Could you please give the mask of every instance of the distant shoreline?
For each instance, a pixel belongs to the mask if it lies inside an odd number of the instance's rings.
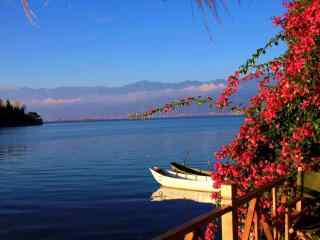
[[[15,122],[7,123],[9,122],[4,123],[0,123],[0,128],[8,128],[23,127],[34,126],[38,126],[43,125],[43,122],[38,121],[36,122]]]
[[[17,127],[32,126],[39,125],[43,124],[43,121],[41,117],[38,113],[34,112],[26,112],[26,106],[17,101],[4,100],[0,99],[0,128]]]
[[[125,118],[116,118],[96,119],[86,119],[64,120],[48,121],[44,121],[44,124],[66,123],[72,123],[91,122],[97,122],[116,121],[146,121],[159,120],[176,119],[180,119],[199,118],[206,118],[225,117],[242,117],[245,115],[243,114],[210,114],[206,115],[191,115],[175,116],[155,117],[153,117],[149,119],[141,120]]]

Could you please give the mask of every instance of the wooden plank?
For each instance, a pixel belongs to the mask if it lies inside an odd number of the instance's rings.
[[[251,228],[255,212],[256,208],[257,199],[255,198],[249,202],[249,204],[248,211],[246,217],[244,229],[243,234],[241,240],[248,240],[249,238]]]
[[[299,201],[297,201],[296,206],[296,210],[300,212],[301,212],[303,207],[302,203],[304,187],[304,175],[302,167],[298,167],[297,182],[298,193],[300,197],[301,200]]]
[[[234,239],[238,238],[237,237],[237,218],[236,212],[238,207],[248,202],[254,198],[258,198],[265,192],[270,191],[274,187],[278,186],[288,179],[293,176],[292,173],[291,175],[285,176],[278,179],[273,182],[266,185],[241,197],[237,199],[232,199],[232,206],[228,206],[218,209],[216,209],[191,220],[182,225],[167,232],[153,239],[156,240],[172,239],[176,239],[183,238],[187,234],[191,232],[195,231],[199,229],[213,220],[220,217],[226,213],[232,214],[229,217],[231,221],[231,218],[233,223],[232,228]],[[260,224],[254,224],[257,226]],[[260,221],[257,222],[260,223]]]
[[[224,207],[215,209],[211,211],[208,213],[203,214],[195,218],[190,221],[183,224],[173,229],[172,229],[161,235],[157,236],[154,240],[177,239],[182,238],[187,234],[197,229],[199,229],[203,226],[206,225],[214,219],[220,217],[224,214],[228,212],[232,211],[232,206],[227,206],[229,207]]]
[[[272,216],[275,220],[277,217],[277,187],[273,187],[272,190]],[[277,240],[278,238],[278,232],[277,225],[275,222],[275,225],[273,227],[273,236],[274,240]]]
[[[237,240],[238,236],[237,235],[237,208],[233,207],[231,212],[229,212],[221,216],[221,226],[222,240]],[[233,206],[234,198],[235,198],[236,190],[235,186],[231,185],[223,185],[221,186],[221,190],[222,204],[223,204],[227,206]]]
[[[302,210],[302,200],[300,200],[296,202],[296,211],[301,212]]]
[[[254,239],[256,240],[260,240],[260,236],[259,221],[260,223],[259,219],[259,215],[258,210],[256,210],[254,216]]]
[[[254,191],[248,193],[243,196],[236,199],[233,205],[233,206],[238,207],[248,202],[252,199],[260,196],[264,193],[271,190],[273,187],[281,185],[284,182],[289,178],[293,176],[292,175],[288,175],[280,178]]]
[[[264,234],[267,240],[273,240],[273,238],[271,230],[269,225],[265,220],[263,216],[260,221],[264,232]]]
[[[184,240],[193,240],[194,238],[194,234],[195,236],[194,232],[189,232],[191,233],[186,234],[184,238]]]
[[[290,231],[289,233],[290,229],[290,208],[286,208],[285,215],[285,240],[290,240]]]
[[[222,238],[222,240],[237,240],[237,226],[236,222],[237,220],[236,211],[232,211],[225,214],[221,217]]]

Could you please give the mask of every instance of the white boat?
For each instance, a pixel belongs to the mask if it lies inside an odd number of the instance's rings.
[[[189,179],[185,177],[179,176],[176,174],[170,174],[169,172],[161,170],[160,168],[156,167],[149,169],[155,180],[161,185],[167,187],[180,189],[193,190],[198,191],[211,192],[218,191],[218,190],[213,188],[213,182],[211,178],[206,181],[201,180]]]
[[[198,175],[205,176],[211,176],[211,172],[206,170],[196,168],[183,165],[176,162],[171,162],[171,167],[173,171],[183,173]]]
[[[194,174],[178,172],[169,170],[166,171],[172,175],[188,179],[198,181],[205,181],[212,182],[212,178],[209,176],[203,176]]]
[[[177,200],[189,200],[200,203],[213,204],[215,203],[214,199],[212,199],[212,194],[209,192],[187,190],[170,188],[161,186],[160,188],[151,195],[151,201],[156,201]]]

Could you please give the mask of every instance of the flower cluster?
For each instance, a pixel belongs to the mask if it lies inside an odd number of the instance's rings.
[[[229,97],[236,92],[241,81],[256,78],[261,79],[257,95],[250,99],[250,103],[245,110],[246,115],[244,122],[234,140],[215,154],[217,161],[212,176],[215,182],[215,187],[219,187],[225,181],[232,182],[238,186],[238,194],[242,195],[251,190],[259,187],[277,178],[295,170],[301,166],[305,169],[318,170],[320,157],[316,154],[314,149],[320,149],[320,8],[320,0],[297,0],[284,4],[288,11],[284,15],[274,18],[273,23],[282,28],[281,35],[287,44],[288,50],[284,55],[265,64],[257,66],[250,66],[237,72],[229,77],[227,87],[216,102],[217,107],[229,106]],[[253,72],[247,73],[249,68],[253,69]],[[266,200],[263,205],[268,205]]]

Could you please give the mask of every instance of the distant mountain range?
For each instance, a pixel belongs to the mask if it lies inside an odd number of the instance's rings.
[[[154,106],[160,105],[175,99],[188,96],[208,95],[212,96],[216,96],[222,91],[226,84],[226,80],[216,80],[207,82],[195,81],[185,81],[177,83],[169,83],[146,81],[141,81],[120,87],[106,87],[102,86],[92,87],[73,87],[43,88],[38,89],[25,87],[19,88],[0,88],[0,98],[4,99],[17,100],[27,105],[29,111],[35,111],[39,113],[45,121],[81,120],[88,119],[99,119],[122,118],[127,117],[128,113],[145,111]],[[242,102],[246,101],[255,91],[255,84],[245,84],[236,100]],[[206,107],[196,108],[192,107],[183,111],[189,114],[195,113],[195,114],[212,112],[213,110]]]

